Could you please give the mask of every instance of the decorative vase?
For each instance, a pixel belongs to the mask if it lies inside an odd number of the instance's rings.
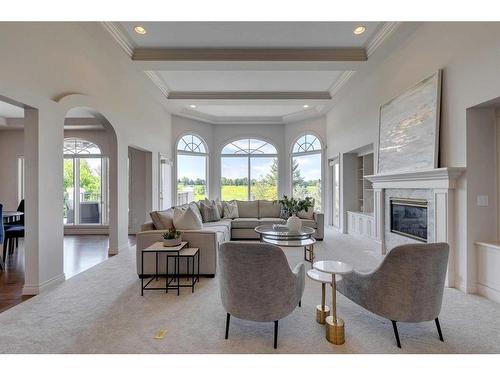
[[[296,214],[294,214],[288,218],[287,223],[288,230],[294,232],[299,232],[302,226],[302,222],[301,219],[296,216]]]
[[[174,247],[180,245],[181,241],[181,237],[177,238],[171,239],[163,239],[163,246],[166,247]]]

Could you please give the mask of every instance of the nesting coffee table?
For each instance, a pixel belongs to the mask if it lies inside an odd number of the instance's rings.
[[[311,267],[314,260],[314,245],[316,241],[313,237],[316,229],[304,226],[298,231],[290,231],[285,227],[276,227],[272,225],[263,225],[255,227],[255,231],[260,235],[261,242],[272,244],[282,247],[304,247],[304,260],[311,263]]]

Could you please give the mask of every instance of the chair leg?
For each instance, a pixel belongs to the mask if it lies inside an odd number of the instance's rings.
[[[274,349],[277,349],[278,330],[278,320],[274,321]]]
[[[436,317],[435,322],[439,336],[440,341],[444,342],[444,341],[440,325],[438,317],[437,319]]]
[[[6,260],[7,250],[10,245],[9,243],[9,239],[8,238],[4,245],[3,250],[2,260],[4,264],[6,264]]]
[[[298,306],[301,307],[301,300],[299,300],[299,302]]]
[[[230,321],[230,315],[231,314],[227,313],[226,320],[226,327],[225,338],[227,341],[228,337]]]
[[[401,348],[401,345],[399,336],[397,326],[397,322],[393,320],[391,320],[393,327],[394,332],[397,343],[398,348]]]

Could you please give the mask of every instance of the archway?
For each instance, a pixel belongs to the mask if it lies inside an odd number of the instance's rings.
[[[64,266],[66,278],[81,272],[106,259],[109,254],[117,253],[113,250],[113,239],[117,239],[117,220],[118,214],[117,199],[118,174],[117,165],[117,137],[113,127],[106,117],[95,108],[87,106],[75,106],[67,111],[64,122],[63,172],[64,182],[62,220],[64,227]]]

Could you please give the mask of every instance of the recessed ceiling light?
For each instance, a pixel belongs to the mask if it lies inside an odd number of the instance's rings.
[[[310,105],[307,104],[303,105],[303,108],[309,108],[309,106]]]
[[[146,29],[142,26],[138,26],[140,25],[134,27],[134,31],[138,34],[143,35],[147,33]]]
[[[365,32],[366,28],[363,26],[359,26],[355,28],[353,32],[355,35],[359,35]]]
[[[196,108],[196,105],[192,104],[188,107],[192,108]]]

